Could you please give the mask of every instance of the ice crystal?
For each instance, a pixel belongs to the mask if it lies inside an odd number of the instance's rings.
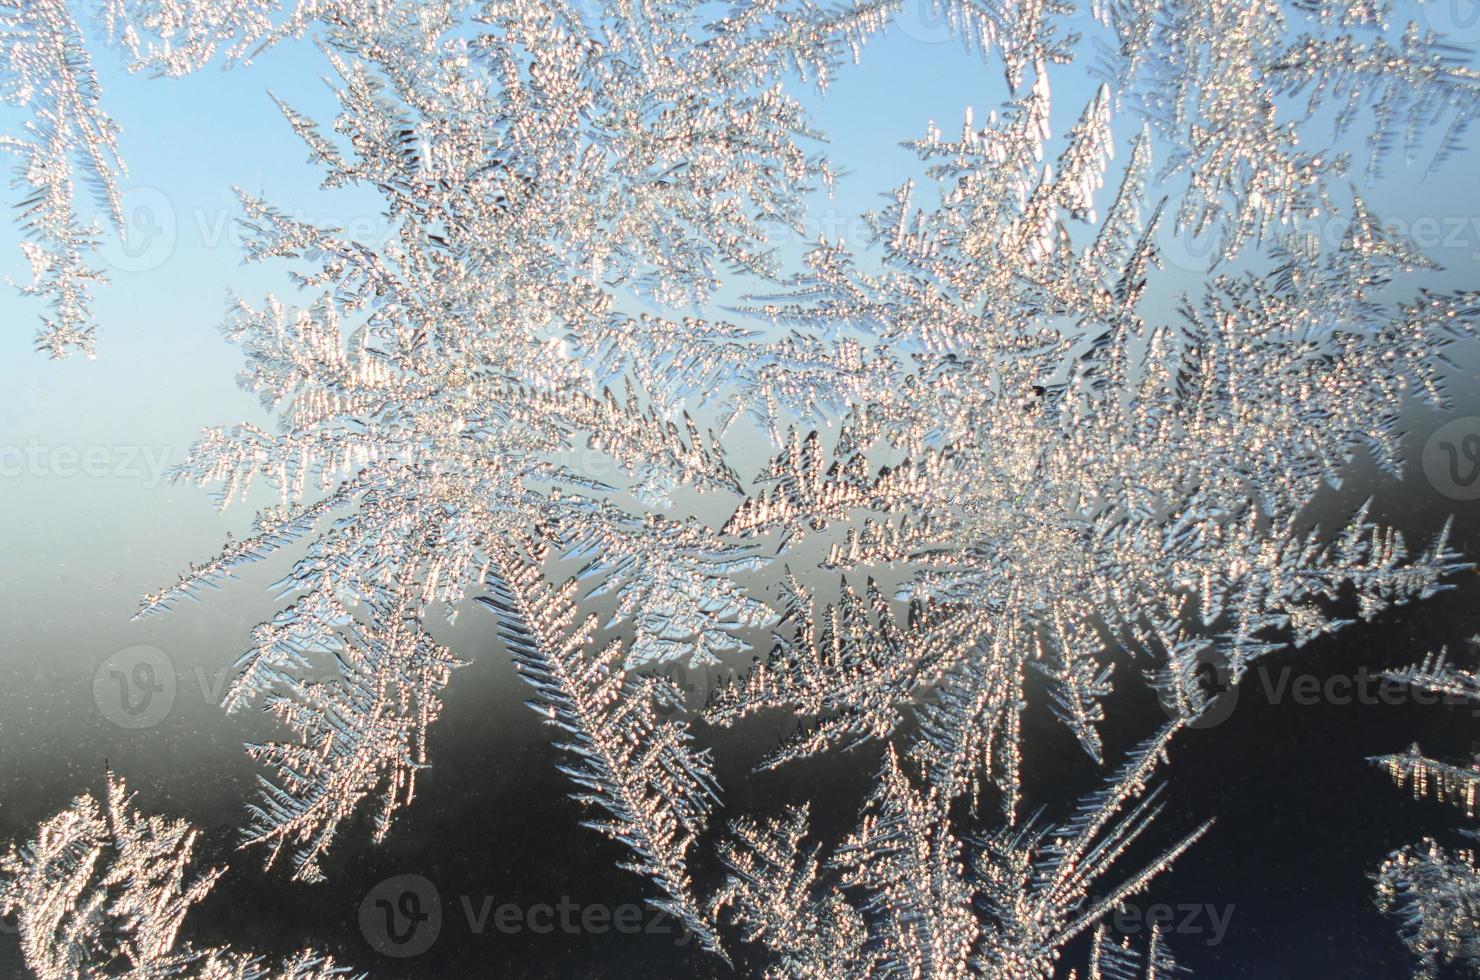
[[[1413,250],[1378,230],[1359,201],[1354,226],[1334,250],[1313,256],[1298,235],[1266,275],[1218,276],[1170,322],[1148,321],[1143,295],[1158,258],[1152,232],[1162,213],[1140,202],[1149,142],[1139,139],[1107,216],[1086,247],[1075,248],[1066,221],[1092,217],[1086,201],[1107,156],[1103,91],[1087,106],[1054,167],[1039,168],[1049,95],[1040,85],[998,119],[947,144],[934,133],[916,147],[941,181],[934,210],[916,211],[910,184],[873,220],[886,267],[866,274],[835,246],[821,246],[791,301],[756,310],[800,330],[865,332],[873,370],[894,383],[844,412],[831,460],[815,437],[789,441],[765,475],[775,485],[742,501],[726,530],[749,538],[771,533],[785,551],[807,534],[838,528],[824,567],[846,571],[875,567],[915,572],[901,597],[979,611],[977,636],[934,660],[927,649],[893,704],[865,703],[851,676],[820,662],[805,669],[833,679],[835,698],[872,714],[860,725],[877,735],[893,728],[901,702],[933,684],[918,751],[952,795],[975,794],[984,775],[999,784],[1010,811],[1017,794],[1017,722],[1029,673],[1047,673],[1059,714],[1093,756],[1099,753],[1097,727],[1110,686],[1106,653],[1122,645],[1160,664],[1157,680],[1189,714],[1199,710],[1189,689],[1200,658],[1221,657],[1235,682],[1254,658],[1340,627],[1330,603],[1349,587],[1364,618],[1396,602],[1432,595],[1459,563],[1447,547],[1447,528],[1416,555],[1398,535],[1366,521],[1364,508],[1334,540],[1307,526],[1307,507],[1364,445],[1386,466],[1397,463],[1397,413],[1407,396],[1440,397],[1442,348],[1471,328],[1476,297],[1424,295],[1416,305],[1389,308],[1376,295],[1393,270],[1423,267]],[[904,462],[871,470],[867,454],[882,446]],[[835,365],[847,377],[857,373],[851,355]]]
[[[218,0],[208,3],[185,0],[103,0],[98,6],[103,29],[131,56],[130,70],[165,76],[181,76],[199,70],[221,51],[227,64],[243,62],[284,38],[302,36],[315,21],[374,17],[375,5],[354,0],[300,0],[282,17],[284,5],[278,0]]]
[[[741,681],[720,687],[704,711],[707,721],[723,725],[732,724],[752,713],[771,708],[785,708],[802,717],[817,717],[819,721],[790,738],[762,763],[768,767],[831,748],[848,748],[868,739],[887,736],[912,689],[950,658],[955,648],[982,630],[981,616],[970,609],[928,609],[916,603],[904,628],[897,624],[879,587],[870,580],[865,600],[845,584],[840,601],[819,623],[809,608],[813,601],[806,587],[789,575],[783,582],[783,618],[793,628],[766,660]]]
[[[620,643],[612,643],[593,654],[588,652],[596,622],[593,616],[580,625],[572,599],[578,584],[573,580],[556,590],[545,583],[538,561],[545,557],[532,541],[533,554],[507,554],[490,575],[491,595],[478,599],[500,616],[501,634],[522,677],[538,692],[529,705],[566,734],[559,746],[577,756],[577,764],[561,768],[580,789],[575,798],[606,810],[607,818],[586,824],[631,848],[637,860],[623,866],[655,881],[665,896],[650,903],[678,919],[696,936],[704,949],[725,956],[708,914],[697,903],[687,869],[687,856],[719,795],[708,751],[694,748],[686,724],[659,720],[655,706],[682,704],[682,694],[670,680],[652,677],[634,681],[623,669]]]
[[[1103,926],[1097,928],[1090,962],[1084,980],[1173,980],[1190,975],[1191,971],[1178,965],[1165,941],[1159,924],[1154,924],[1149,935],[1144,956],[1127,937],[1119,941]],[[1067,980],[1077,980],[1078,971],[1071,971]]]
[[[93,357],[95,328],[91,307],[92,290],[107,279],[92,256],[101,243],[104,227],[81,211],[75,184],[84,183],[97,211],[119,237],[125,234],[122,194],[117,183],[126,171],[118,149],[119,128],[103,108],[101,91],[84,36],[85,23],[66,0],[6,0],[0,4],[0,100],[29,112],[23,124],[0,138],[0,147],[17,157],[18,221],[27,239],[21,248],[32,269],[32,282],[20,286],[22,294],[44,298],[50,307],[36,338],[36,347],[56,359],[77,352]],[[100,27],[134,53],[133,69],[176,75],[196,70],[213,54],[218,43],[240,34],[234,54],[239,56],[255,42],[270,43],[268,12],[278,5],[267,0],[224,0],[220,3],[140,2],[133,0],[106,0],[100,6]],[[141,35],[153,36],[160,44],[142,42]],[[305,2],[304,10],[326,6]],[[301,26],[302,11],[291,23]]]
[[[98,226],[78,213],[74,181],[81,179],[115,227],[123,227],[122,200],[116,183],[123,170],[117,147],[117,126],[102,109],[100,88],[80,28],[64,0],[6,0],[0,4],[0,100],[29,109],[30,119],[21,131],[0,136],[0,147],[16,156],[16,182],[23,194],[17,203],[19,223],[27,239],[21,246],[32,270],[32,282],[21,287],[23,294],[45,298],[50,308],[36,339],[37,348],[59,358],[74,350],[92,354],[91,293],[104,275],[88,261],[101,233]]]
[[[1052,977],[1065,944],[1099,922],[1175,860],[1206,828],[1198,829],[1112,887],[1105,880],[1159,811],[1149,779],[1177,725],[1173,724],[1139,748],[1102,790],[1081,801],[1074,818],[1057,827],[1009,827],[963,840],[954,832],[945,796],[936,788],[917,789],[896,754],[889,752],[857,830],[823,863],[819,845],[804,846],[809,814],[804,806],[764,825],[743,818],[732,825],[733,838],[720,844],[720,855],[730,873],[712,903],[738,926],[743,940],[763,944],[777,955],[769,975],[796,977],[929,976]],[[1133,955],[1111,944],[1100,926],[1090,977],[1118,977]],[[1151,975],[1167,976],[1170,961],[1158,937],[1152,941]]]
[[[1447,849],[1428,837],[1419,844],[1402,848],[1390,854],[1376,876],[1378,908],[1396,917],[1403,940],[1418,959],[1415,977],[1438,977],[1441,963],[1464,964],[1472,972],[1480,967],[1480,875],[1473,848]],[[1372,759],[1385,769],[1399,788],[1408,786],[1416,798],[1430,797],[1458,806],[1472,822],[1480,789],[1480,754],[1462,766],[1428,758],[1416,743],[1406,752]],[[1480,674],[1452,663],[1445,649],[1418,664],[1383,675],[1419,691],[1445,698],[1446,703],[1480,703]],[[1470,827],[1459,832],[1469,839],[1480,838],[1480,833]],[[1471,639],[1471,646],[1480,654],[1480,637]]]
[[[1187,3],[1158,0],[1097,0],[1092,6],[1098,21],[1110,28],[1112,39],[1103,43],[1102,73],[1124,94],[1127,105],[1165,139],[1170,151],[1160,175],[1164,179],[1186,175],[1186,187],[1176,211],[1176,226],[1216,236],[1216,255],[1231,259],[1251,240],[1288,234],[1288,225],[1316,217],[1330,206],[1326,184],[1349,167],[1348,154],[1332,148],[1308,150],[1318,109],[1336,108],[1334,136],[1357,127],[1368,109],[1369,173],[1374,173],[1400,139],[1407,159],[1417,156],[1426,133],[1437,124],[1446,127],[1431,161],[1436,164],[1452,152],[1480,106],[1477,77],[1457,49],[1410,21],[1395,44],[1389,30],[1393,12],[1385,2],[1201,0]],[[1281,112],[1280,99],[1304,93],[1308,98],[1306,114]]]
[[[1419,844],[1405,847],[1392,853],[1377,874],[1377,907],[1397,918],[1400,935],[1419,961],[1413,975],[1420,978],[1438,978],[1441,964],[1458,964],[1473,970],[1480,961],[1480,933],[1475,926],[1480,917],[1480,872],[1472,849],[1447,850],[1428,837]]]
[[[316,629],[325,611],[314,602],[334,603],[333,597],[317,594],[257,631],[258,648],[228,695],[228,705],[242,704],[243,690],[269,689],[267,707],[300,741],[250,746],[249,754],[278,771],[280,784],[263,779],[264,801],[252,807],[248,841],[271,844],[273,858],[285,844],[294,846],[295,877],[311,881],[323,878],[318,859],[333,841],[340,822],[349,817],[363,800],[378,793],[380,801],[374,824],[376,841],[388,832],[394,812],[413,798],[416,772],[425,765],[425,736],[440,707],[440,693],[457,661],[422,628],[412,613],[418,600],[415,590],[405,586],[388,596],[378,594],[365,600],[367,625],[362,627],[343,607],[332,613],[340,628],[331,634]],[[331,682],[317,681],[283,671],[276,664],[307,664],[309,653],[334,653],[337,672]]]
[[[104,804],[85,794],[39,826],[35,839],[0,856],[0,914],[14,916],[26,966],[41,980],[76,980],[105,977],[141,980],[175,977],[197,980],[329,980],[348,972],[320,953],[305,950],[270,968],[256,955],[223,947],[197,948],[179,938],[184,918],[213,888],[225,869],[217,868],[198,873],[190,869],[199,832],[185,821],[144,815],[135,810],[124,783],[110,774]]]
[[[794,85],[824,85],[895,12],[889,0],[723,4],[306,0],[292,9],[246,1],[117,3],[104,11],[138,66],[174,76],[315,29],[338,81],[332,125],[280,104],[329,188],[356,186],[379,195],[393,233],[374,247],[243,193],[248,259],[289,266],[302,302],[234,300],[226,328],[246,359],[241,378],[277,423],[207,430],[177,474],[235,502],[263,482],[282,502],[259,512],[252,532],[143,603],[154,612],[295,546],[280,613],[255,631],[226,705],[264,701],[297,739],[251,749],[273,772],[248,834],[315,880],[343,822],[368,802],[380,837],[408,802],[455,658],[435,637],[434,618],[479,597],[499,613],[505,645],[574,759],[566,771],[672,912],[717,953],[722,941],[687,867],[715,798],[711,766],[683,721],[657,718],[678,694],[644,672],[671,662],[732,668],[759,628],[777,625],[773,652],[722,687],[704,717],[731,726],[774,708],[805,719],[762,766],[877,742],[886,760],[858,830],[824,867],[800,846],[806,819],[738,826],[720,906],[796,975],[1043,975],[1066,940],[1087,932],[1110,906],[1075,909],[1151,816],[1145,777],[1176,725],[1148,745],[1074,821],[1048,832],[1021,816],[1024,714],[1042,699],[1097,762],[1118,659],[1130,659],[1182,721],[1205,708],[1199,677],[1212,658],[1237,682],[1255,660],[1439,590],[1459,564],[1444,529],[1418,548],[1359,512],[1334,533],[1311,514],[1361,452],[1392,472],[1401,465],[1399,413],[1412,398],[1444,405],[1445,347],[1473,332],[1480,296],[1403,290],[1434,267],[1345,182],[1349,141],[1363,137],[1373,173],[1395,149],[1442,164],[1479,108],[1480,80],[1442,40],[1409,24],[1394,34],[1384,5],[1333,0],[1102,0],[1084,24],[1068,3],[939,0],[948,23],[1007,78],[1007,103],[948,136],[933,125],[911,143],[920,173],[891,192],[861,244],[819,240],[793,269],[771,232],[803,228],[809,193],[834,181]],[[1080,105],[1056,106],[1050,77],[1098,45],[1101,86]],[[1213,242],[1203,270],[1173,270],[1167,231]],[[1000,802],[1002,825],[961,840],[946,816]],[[1091,975],[1128,974],[1133,954],[1101,935]],[[576,581],[553,590],[541,577],[563,561],[579,562]],[[755,435],[771,441],[758,477],[740,445]],[[1173,970],[1157,937],[1142,964],[1149,977]],[[586,650],[597,629],[630,629],[631,641]],[[1111,894],[1122,897],[1180,852],[1183,842]],[[789,568],[774,604],[763,593],[778,554]],[[733,286],[755,294],[718,316],[717,297]],[[609,604],[606,619],[580,624],[582,602]],[[1338,241],[1321,236],[1333,214],[1346,222]]]
[[[719,259],[748,268],[764,264],[762,220],[801,220],[799,186],[828,173],[798,142],[807,135],[797,103],[774,86],[787,69],[824,80],[845,43],[881,15],[874,5],[806,21],[787,3],[746,7],[695,41],[696,15],[679,4],[637,29],[620,10],[592,20],[573,8],[493,3],[479,11],[477,44],[443,36],[427,9],[394,7],[384,21],[336,23],[332,56],[343,80],[339,131],[348,135],[349,157],[293,110],[284,111],[336,183],[369,182],[386,194],[399,233],[382,254],[245,197],[254,257],[298,256],[323,265],[302,282],[321,297],[306,309],[238,303],[229,328],[249,358],[242,381],[281,413],[281,433],[248,426],[208,432],[179,474],[221,488],[223,504],[264,476],[288,502],[260,514],[255,532],[144,604],[159,609],[308,534],[314,541],[282,588],[300,596],[256,636],[227,704],[261,693],[304,739],[303,747],[260,750],[293,784],[271,789],[253,830],[259,839],[312,841],[300,867],[311,878],[336,825],[379,783],[386,783],[384,816],[405,800],[449,656],[413,637],[432,603],[457,604],[532,526],[568,553],[588,558],[583,573],[597,591],[614,590],[618,615],[638,619],[633,663],[684,657],[698,664],[742,647],[733,630],[771,617],[733,578],[756,563],[755,548],[721,538],[698,522],[641,510],[673,487],[736,492],[741,484],[713,438],[690,421],[665,419],[637,393],[596,388],[564,337],[609,338],[622,319],[604,282],[631,280],[657,293],[704,295],[712,288]],[[365,648],[339,682],[301,682],[310,659]],[[616,485],[594,480],[569,458],[576,449],[613,461]],[[597,339],[616,364],[630,356],[620,342]]]

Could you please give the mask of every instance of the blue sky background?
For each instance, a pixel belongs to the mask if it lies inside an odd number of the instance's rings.
[[[102,253],[111,282],[96,291],[97,359],[50,362],[30,351],[41,303],[0,290],[0,390],[6,394],[0,438],[11,462],[6,479],[8,560],[0,568],[0,600],[14,612],[56,607],[58,575],[76,574],[75,588],[103,593],[85,616],[130,613],[136,595],[171,580],[187,561],[212,554],[225,530],[245,527],[251,511],[237,507],[221,518],[199,490],[156,485],[162,464],[177,463],[202,427],[248,419],[268,423],[254,399],[234,386],[241,353],[218,334],[230,288],[254,304],[272,290],[291,303],[296,294],[281,265],[243,265],[235,221],[240,212],[232,187],[262,194],[284,209],[371,237],[384,227],[377,197],[365,191],[319,189],[320,174],[268,95],[272,93],[317,119],[331,121],[338,103],[321,79],[328,62],[311,43],[289,43],[270,50],[248,66],[225,69],[217,62],[182,80],[129,75],[116,51],[94,47],[107,109],[123,129],[119,147],[130,172],[121,182],[131,242],[109,241]],[[826,98],[811,97],[819,125],[831,138],[830,157],[849,171],[831,200],[817,194],[811,209],[815,230],[858,229],[857,216],[916,169],[913,154],[898,143],[922,134],[932,118],[950,133],[971,103],[982,113],[1005,96],[1003,79],[915,10],[914,17],[867,46],[862,65],[846,67]],[[14,280],[28,277],[12,223],[0,224],[0,268]],[[1061,89],[1059,108],[1071,123],[1094,88],[1086,81],[1080,94]]]

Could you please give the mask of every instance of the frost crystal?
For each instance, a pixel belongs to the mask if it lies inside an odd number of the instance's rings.
[[[1147,949],[1144,955],[1134,948],[1129,938],[1116,942],[1114,937],[1103,927],[1097,928],[1091,960],[1084,980],[1174,980],[1177,976],[1185,977],[1191,972],[1177,964],[1165,942],[1159,924],[1154,924],[1148,938]],[[1071,970],[1067,980],[1077,980],[1078,972]]]
[[[746,819],[732,824],[733,840],[720,844],[720,856],[731,873],[713,901],[716,910],[726,910],[746,941],[762,943],[778,955],[769,975],[781,977],[1052,977],[1064,944],[1094,925],[1163,870],[1207,829],[1200,828],[1093,901],[1090,896],[1159,811],[1147,781],[1177,726],[1172,724],[1138,750],[1102,790],[1081,802],[1073,819],[1053,828],[1010,827],[964,842],[954,834],[944,797],[937,789],[916,790],[899,759],[888,752],[875,792],[863,812],[858,830],[824,864],[818,846],[802,847],[809,815],[805,806],[763,826]],[[1091,977],[1120,977],[1114,970],[1133,964],[1132,954],[1108,943],[1103,929],[1098,929]],[[1170,962],[1158,936],[1152,940],[1152,975]]]
[[[28,240],[21,245],[32,271],[32,282],[21,287],[22,294],[45,298],[52,312],[43,319],[36,346],[57,358],[74,350],[92,354],[91,291],[105,277],[88,263],[88,254],[97,247],[100,229],[79,215],[74,199],[74,165],[100,208],[118,228],[123,227],[122,203],[116,180],[123,170],[117,147],[117,127],[101,108],[98,83],[80,29],[63,0],[5,0],[0,5],[0,100],[30,109],[31,119],[20,134],[0,135],[0,147],[17,157],[16,183],[22,190],[17,219]]]
[[[33,841],[0,856],[0,914],[15,917],[26,966],[41,980],[77,980],[102,977],[147,980],[176,977],[197,980],[330,980],[348,973],[321,954],[306,950],[269,969],[260,957],[226,948],[196,948],[177,938],[186,914],[211,891],[225,868],[212,869],[196,876],[189,869],[199,833],[186,822],[137,813],[122,781],[109,775],[106,805],[85,794],[67,808],[41,824]]]
[[[1480,872],[1473,847],[1449,850],[1430,838],[1393,852],[1376,875],[1378,908],[1397,918],[1401,937],[1418,959],[1415,977],[1439,977],[1441,963],[1463,964],[1473,973],[1480,965]],[[1415,744],[1406,752],[1372,759],[1386,770],[1398,787],[1410,786],[1415,798],[1430,797],[1458,806],[1472,822],[1475,817],[1477,796],[1480,792],[1480,754],[1463,767],[1431,759]],[[1450,663],[1446,649],[1416,665],[1383,675],[1419,691],[1442,696],[1446,703],[1480,703],[1480,673]],[[1470,840],[1480,839],[1480,832],[1469,828],[1459,832]],[[1474,637],[1470,645],[1480,654],[1480,637]]]
[[[482,598],[572,761],[566,771],[670,911],[722,956],[716,910],[772,952],[782,975],[1046,975],[1058,950],[1179,853],[1186,840],[1092,908],[1078,907],[1152,815],[1145,777],[1177,725],[1158,735],[1070,823],[1048,832],[1022,816],[1025,714],[1043,700],[1097,763],[1119,658],[1133,660],[1181,722],[1205,709],[1200,678],[1211,661],[1237,682],[1255,660],[1440,590],[1460,566],[1444,528],[1417,548],[1359,511],[1336,532],[1315,526],[1314,507],[1360,453],[1399,469],[1399,413],[1413,398],[1444,406],[1446,346],[1473,333],[1480,295],[1404,292],[1436,268],[1344,180],[1358,138],[1373,176],[1395,153],[1443,164],[1480,108],[1480,79],[1448,44],[1372,1],[1097,0],[1088,23],[1060,0],[936,0],[946,22],[1007,80],[1006,103],[948,135],[932,125],[911,143],[918,170],[868,216],[864,243],[817,240],[794,268],[775,231],[803,229],[810,194],[835,180],[794,86],[827,83],[896,12],[892,0],[578,4],[558,0],[111,2],[103,21],[140,68],[172,76],[313,31],[338,79],[332,124],[279,104],[327,186],[377,193],[393,233],[373,247],[243,193],[248,258],[289,267],[299,302],[234,300],[226,328],[246,360],[240,379],[276,422],[207,430],[176,475],[240,501],[260,482],[279,495],[247,535],[142,604],[153,613],[292,548],[279,614],[255,631],[226,706],[266,703],[293,738],[250,749],[271,770],[247,836],[316,881],[344,823],[368,804],[378,839],[409,802],[456,658],[436,637],[435,618]],[[57,309],[43,342],[55,353],[88,345],[86,233],[70,203],[73,155],[115,210],[113,138],[67,7],[49,2],[6,5],[7,98],[36,105],[40,122],[19,142],[37,285]],[[763,767],[871,743],[886,759],[857,830],[824,865],[803,845],[805,810],[768,825],[740,823],[722,852],[734,875],[708,904],[688,872],[716,796],[710,760],[682,720],[659,721],[678,693],[648,673],[674,661],[732,672],[702,717],[732,726],[777,708],[804,719]],[[1090,976],[1164,976],[1175,970],[1157,935],[1143,959],[1103,934],[1095,941]],[[1392,769],[1471,799],[1462,774],[1414,757]],[[1066,107],[1049,82],[1092,66],[1100,87]],[[776,645],[745,674],[734,667],[767,626]],[[952,822],[990,812],[1002,822],[960,839]],[[575,582],[553,590],[542,577],[564,561],[578,565]],[[631,641],[587,649],[597,629],[630,631]],[[1206,263],[1176,253],[1187,236],[1209,244]],[[768,440],[759,474],[742,446]]]
[[[386,195],[399,233],[381,254],[245,197],[254,257],[302,257],[323,266],[302,282],[321,297],[306,309],[238,303],[229,328],[250,361],[242,381],[282,414],[279,434],[248,426],[206,433],[179,475],[221,488],[223,504],[264,476],[289,502],[260,514],[254,534],[144,604],[157,610],[307,535],[313,540],[282,589],[299,597],[256,636],[228,705],[262,693],[305,742],[258,750],[286,779],[256,812],[254,837],[307,843],[299,869],[310,879],[339,822],[382,783],[385,819],[404,801],[450,656],[417,633],[432,603],[459,603],[533,526],[566,554],[587,559],[581,576],[617,597],[616,615],[638,619],[633,664],[683,657],[699,664],[743,647],[734,630],[772,617],[734,578],[758,563],[755,547],[723,538],[693,519],[675,519],[634,505],[663,498],[670,487],[737,493],[741,484],[713,437],[687,418],[666,419],[635,390],[596,389],[566,335],[597,345],[618,363],[631,356],[614,331],[624,320],[606,283],[629,281],[654,294],[707,296],[720,265],[764,266],[762,220],[801,221],[801,186],[829,173],[799,145],[806,131],[796,101],[775,87],[787,69],[825,80],[843,46],[882,16],[877,5],[806,20],[788,3],[746,7],[696,41],[697,14],[679,4],[635,25],[621,10],[591,21],[574,8],[492,3],[481,10],[476,44],[445,35],[429,9],[393,7],[386,19],[337,22],[332,34],[349,156],[290,108],[287,117],[337,183],[371,182]],[[311,661],[359,649],[339,682],[302,681]],[[568,456],[584,448],[612,462],[616,483],[592,480]]]
[[[478,599],[500,616],[502,636],[521,675],[538,693],[528,705],[568,735],[558,746],[577,756],[578,764],[561,768],[580,789],[575,798],[606,810],[608,818],[586,824],[631,848],[637,859],[623,867],[654,880],[666,896],[650,903],[684,923],[706,950],[725,956],[713,926],[693,895],[685,859],[718,796],[708,750],[694,750],[686,725],[658,719],[653,706],[682,704],[682,694],[671,681],[654,677],[633,683],[622,670],[620,644],[612,643],[594,655],[587,654],[595,624],[594,616],[578,627],[573,600],[575,581],[554,590],[544,582],[536,560],[544,557],[532,543],[535,553],[522,561],[514,554],[504,559],[490,578],[491,596]]]

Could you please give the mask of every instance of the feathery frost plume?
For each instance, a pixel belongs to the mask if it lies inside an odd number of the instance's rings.
[[[185,821],[146,816],[133,809],[123,781],[109,774],[105,804],[85,794],[38,827],[35,839],[0,856],[0,915],[14,916],[26,967],[40,980],[90,980],[107,977],[122,980],[329,980],[349,973],[324,955],[307,949],[271,967],[254,954],[223,947],[198,948],[178,938],[185,917],[213,888],[225,868],[195,873],[190,867],[199,832]]]

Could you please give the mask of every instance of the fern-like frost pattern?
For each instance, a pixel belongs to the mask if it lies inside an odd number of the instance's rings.
[[[210,0],[109,0],[92,13],[134,69],[178,80],[216,59],[242,67],[267,46],[311,36],[325,52],[339,109],[332,121],[277,103],[326,185],[377,194],[392,233],[375,247],[241,192],[246,259],[288,269],[296,297],[231,298],[225,333],[243,352],[242,383],[274,421],[207,429],[174,476],[213,491],[224,509],[263,488],[276,496],[247,533],[142,602],[141,616],[170,609],[255,563],[285,557],[278,614],[254,631],[224,705],[266,707],[289,734],[248,750],[267,770],[246,839],[311,883],[332,873],[343,830],[366,807],[378,841],[413,800],[443,693],[461,663],[437,633],[473,601],[486,605],[591,821],[706,951],[783,977],[1052,977],[1077,939],[1089,956],[1072,977],[1151,980],[1183,974],[1160,930],[1141,944],[1113,934],[1105,919],[1194,844],[1197,828],[1143,864],[1127,858],[1160,810],[1150,774],[1208,702],[1199,680],[1211,660],[1236,683],[1256,662],[1445,589],[1465,564],[1444,524],[1416,542],[1358,510],[1333,529],[1312,517],[1361,456],[1402,473],[1401,411],[1414,400],[1445,409],[1450,346],[1474,337],[1480,294],[1415,287],[1438,268],[1349,183],[1354,166],[1370,186],[1396,158],[1435,171],[1455,157],[1480,106],[1480,79],[1460,50],[1379,0],[1094,0],[1087,20],[1063,0],[932,0],[937,14],[1006,86],[1000,106],[915,135],[916,172],[886,194],[859,243],[818,238],[798,257],[777,241],[839,177],[797,86],[825,90],[900,14],[896,0],[591,3],[568,0]],[[55,355],[92,349],[93,228],[74,199],[79,178],[118,225],[121,160],[72,6],[0,1],[2,96],[34,117],[3,145],[17,155],[33,292],[52,305],[38,345]],[[145,831],[183,863],[190,837],[178,824],[138,824],[112,795],[106,813],[85,799],[6,865],[6,901],[25,910],[27,959],[43,977],[73,976],[96,951],[96,916],[135,916],[131,898],[87,897],[98,854]],[[875,785],[846,840],[809,843],[809,806],[710,826],[722,803],[705,734],[765,716],[799,720],[757,767],[792,767],[844,752],[877,754]],[[1149,685],[1174,717],[1057,826],[1026,813],[1029,714],[1049,710],[1097,766],[1122,755],[1104,732],[1119,690]],[[1473,853],[1428,843],[1396,853],[1380,873],[1379,894],[1424,966],[1473,958]],[[149,943],[124,954],[192,970],[231,954],[175,951],[177,920],[213,877],[150,910]],[[1475,808],[1477,775],[1412,752],[1381,760],[1396,780]],[[1475,677],[1437,657],[1401,676],[1416,687],[1474,697]],[[672,663],[725,675],[704,706],[658,675]],[[1168,234],[1211,242],[1204,269],[1176,269]],[[708,894],[690,864],[713,845],[727,877]],[[1052,81],[1089,72],[1098,86],[1069,104]],[[42,881],[67,882],[55,898],[27,907]],[[109,887],[154,888],[128,870]],[[332,969],[304,959],[285,976]]]

